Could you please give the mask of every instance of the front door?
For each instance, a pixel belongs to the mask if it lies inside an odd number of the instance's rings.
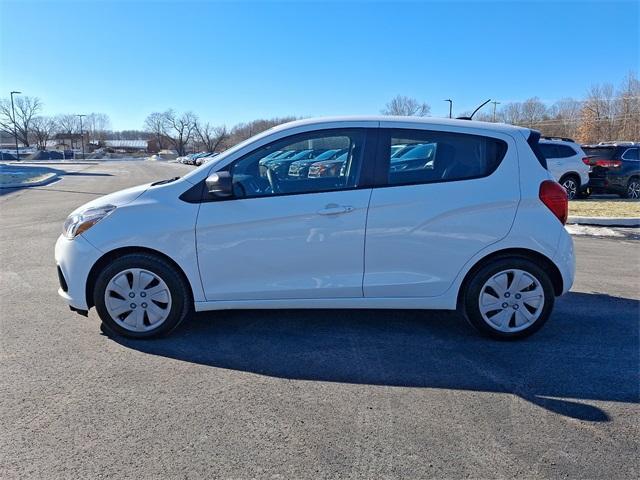
[[[233,175],[234,195],[228,199],[208,198],[202,203],[197,221],[196,234],[199,268],[207,301],[228,300],[299,299],[347,297],[362,297],[364,241],[367,210],[371,190],[360,183],[360,171],[364,161],[366,129],[334,129],[294,135],[257,149],[224,168]],[[290,176],[277,161],[271,161],[275,152],[312,150],[318,156],[329,149],[345,149],[344,162],[339,169],[329,163],[325,169],[321,159],[314,169],[315,177]]]

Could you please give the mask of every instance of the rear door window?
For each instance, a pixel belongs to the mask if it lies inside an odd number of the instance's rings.
[[[477,178],[490,175],[499,165],[507,151],[507,144],[503,140],[477,135],[436,131],[401,129],[383,130],[382,138],[383,142],[382,150],[384,157],[384,164],[388,173],[387,182],[392,185],[441,182]]]

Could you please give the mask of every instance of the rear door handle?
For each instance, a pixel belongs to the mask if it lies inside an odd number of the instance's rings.
[[[350,212],[354,210],[354,207],[334,204],[328,204],[322,209],[317,212],[320,215],[336,215]]]

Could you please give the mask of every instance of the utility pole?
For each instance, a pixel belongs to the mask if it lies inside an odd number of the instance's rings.
[[[16,153],[16,160],[20,161],[19,156],[18,142],[17,133],[17,121],[16,121],[14,104],[13,95],[16,94],[21,94],[21,92],[17,91],[12,91],[10,92],[11,102],[12,114],[13,118],[14,134]]]
[[[493,104],[493,121],[495,124],[496,120],[496,109],[497,105],[501,103],[502,102],[495,101],[490,102]]]
[[[80,121],[80,131],[82,146],[82,157],[83,161],[85,159],[84,142],[83,129],[82,118],[86,116],[87,115],[81,114],[76,115],[79,117]]]
[[[449,102],[449,118],[452,118],[452,105],[453,101],[450,99],[446,99],[443,101],[448,102]]]

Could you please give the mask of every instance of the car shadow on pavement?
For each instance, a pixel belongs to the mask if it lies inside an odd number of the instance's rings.
[[[278,310],[209,312],[196,315],[168,337],[145,341],[111,337],[121,345],[147,353],[210,366],[290,379],[406,387],[456,389],[514,394],[548,410],[573,418],[590,421],[609,421],[606,411],[583,401],[637,402],[639,398],[638,374],[640,301],[599,294],[570,293],[558,299],[553,316],[542,330],[528,339],[512,342],[496,341],[479,336],[454,312],[435,312],[387,310]]]

